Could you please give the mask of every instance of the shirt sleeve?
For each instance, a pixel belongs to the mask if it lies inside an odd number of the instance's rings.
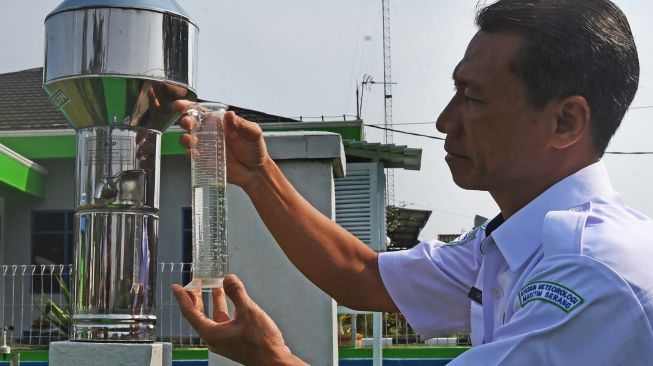
[[[477,277],[480,264],[477,253],[478,247],[475,241],[457,245],[444,245],[441,241],[422,242],[410,250],[381,253],[379,259],[379,269],[384,284],[392,299],[414,329],[424,338],[430,338],[448,333],[459,332],[469,332],[470,326],[469,314],[470,300],[467,296]]]
[[[653,338],[651,328],[641,305],[628,284],[606,265],[591,257],[575,255],[561,255],[543,259],[534,270],[514,299],[513,306],[516,311],[508,322],[495,329],[495,341],[470,349],[448,365],[474,365],[478,364],[513,365],[653,365]]]

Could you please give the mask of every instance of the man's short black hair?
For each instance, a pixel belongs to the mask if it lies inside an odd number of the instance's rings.
[[[511,63],[512,70],[524,81],[531,100],[536,107],[542,107],[554,98],[563,98],[574,95],[584,96],[591,109],[590,131],[592,135],[595,152],[602,157],[611,138],[615,133],[636,93],[639,79],[639,61],[636,47],[627,18],[617,6],[608,0],[500,0],[479,10],[476,17],[476,23],[480,30],[489,32],[498,31],[514,31],[524,37],[524,43]]]

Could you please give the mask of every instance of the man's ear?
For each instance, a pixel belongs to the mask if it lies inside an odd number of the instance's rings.
[[[585,98],[581,96],[576,95],[562,99],[556,103],[556,113],[557,115],[551,141],[551,146],[558,149],[565,149],[575,144],[583,137],[592,139],[589,135],[591,110]]]

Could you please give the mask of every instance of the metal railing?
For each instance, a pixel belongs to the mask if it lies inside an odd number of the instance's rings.
[[[46,347],[50,342],[68,339],[68,327],[70,319],[70,306],[67,292],[73,272],[72,265],[0,265],[0,328],[12,326],[14,330],[7,335],[9,345],[13,347]],[[157,323],[156,334],[159,341],[170,342],[179,347],[202,347],[203,343],[197,334],[181,315],[176,301],[170,290],[171,283],[183,284],[188,281],[192,272],[192,263],[167,262],[158,264],[156,300],[157,304]],[[434,344],[452,345],[469,344],[469,336],[465,334],[430,340],[423,340],[400,313],[383,313],[381,317],[381,344],[385,347],[407,345]],[[345,347],[360,346],[365,347],[372,346],[373,330],[373,313],[338,314],[339,346]],[[203,301],[208,312],[209,293],[203,293]]]
[[[0,303],[0,327],[13,327],[13,331],[8,334],[8,343],[12,345],[37,346],[47,345],[52,341],[67,339],[67,330],[60,329],[54,323],[53,319],[48,319],[47,313],[53,311],[53,305],[57,305],[61,309],[65,309],[63,295],[56,276],[67,281],[72,270],[72,266],[60,265],[2,265],[0,269],[0,295],[3,299]]]
[[[187,283],[190,279],[192,271],[192,264],[188,263],[160,262],[158,267],[157,288],[157,330],[156,328],[157,339],[161,341],[170,342],[175,346],[188,347],[199,347],[204,345],[196,332],[181,315],[177,302],[170,289],[171,284],[182,284]],[[205,307],[205,312],[208,312],[209,306],[209,292],[203,292],[202,297]]]
[[[470,339],[469,334],[452,334],[447,336],[429,339],[423,339],[412,327],[401,313],[381,313],[380,321],[381,333],[381,338],[379,343],[384,347],[403,346],[414,346],[419,345],[430,346],[434,345],[443,346],[470,345]],[[371,347],[374,341],[373,337],[374,327],[373,313],[359,312],[355,312],[348,309],[338,314],[338,329],[340,334],[338,343],[340,347]]]
[[[0,327],[13,327],[13,331],[8,333],[7,340],[12,347],[27,348],[47,347],[50,342],[68,339],[68,327],[70,320],[70,304],[67,292],[72,276],[72,265],[0,265]],[[189,277],[192,269],[190,263],[159,263],[157,282],[157,308],[156,313],[158,321],[156,330],[157,340],[169,342],[176,346],[187,347],[200,347],[204,345],[198,335],[180,314],[178,305],[170,290],[171,283],[184,283],[185,277]],[[208,293],[203,293],[203,300],[208,304]]]

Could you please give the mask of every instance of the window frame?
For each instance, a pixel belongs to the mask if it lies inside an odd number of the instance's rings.
[[[60,291],[59,285],[55,281],[51,280],[50,286],[44,286],[44,280],[41,278],[40,286],[37,286],[36,279],[41,273],[39,268],[43,264],[37,264],[36,261],[37,254],[36,239],[38,235],[49,234],[59,234],[63,236],[63,263],[54,263],[57,267],[60,265],[68,266],[73,265],[74,260],[75,232],[74,216],[75,211],[71,209],[47,209],[43,210],[32,210],[30,229],[31,233],[30,244],[30,264],[36,266],[36,270],[30,284],[33,295],[37,291],[42,291],[47,287],[50,292],[58,294]],[[37,230],[37,216],[41,214],[59,214],[63,215],[63,228],[51,230]],[[65,270],[62,276],[65,283],[70,283],[69,273]],[[53,277],[53,274],[48,272],[49,265],[46,265],[46,271],[43,275]]]
[[[190,269],[192,261],[192,206],[185,206],[181,208],[181,263],[189,263],[188,265],[182,265],[182,283],[187,285],[191,280],[191,275]],[[187,223],[188,227],[185,227]]]

